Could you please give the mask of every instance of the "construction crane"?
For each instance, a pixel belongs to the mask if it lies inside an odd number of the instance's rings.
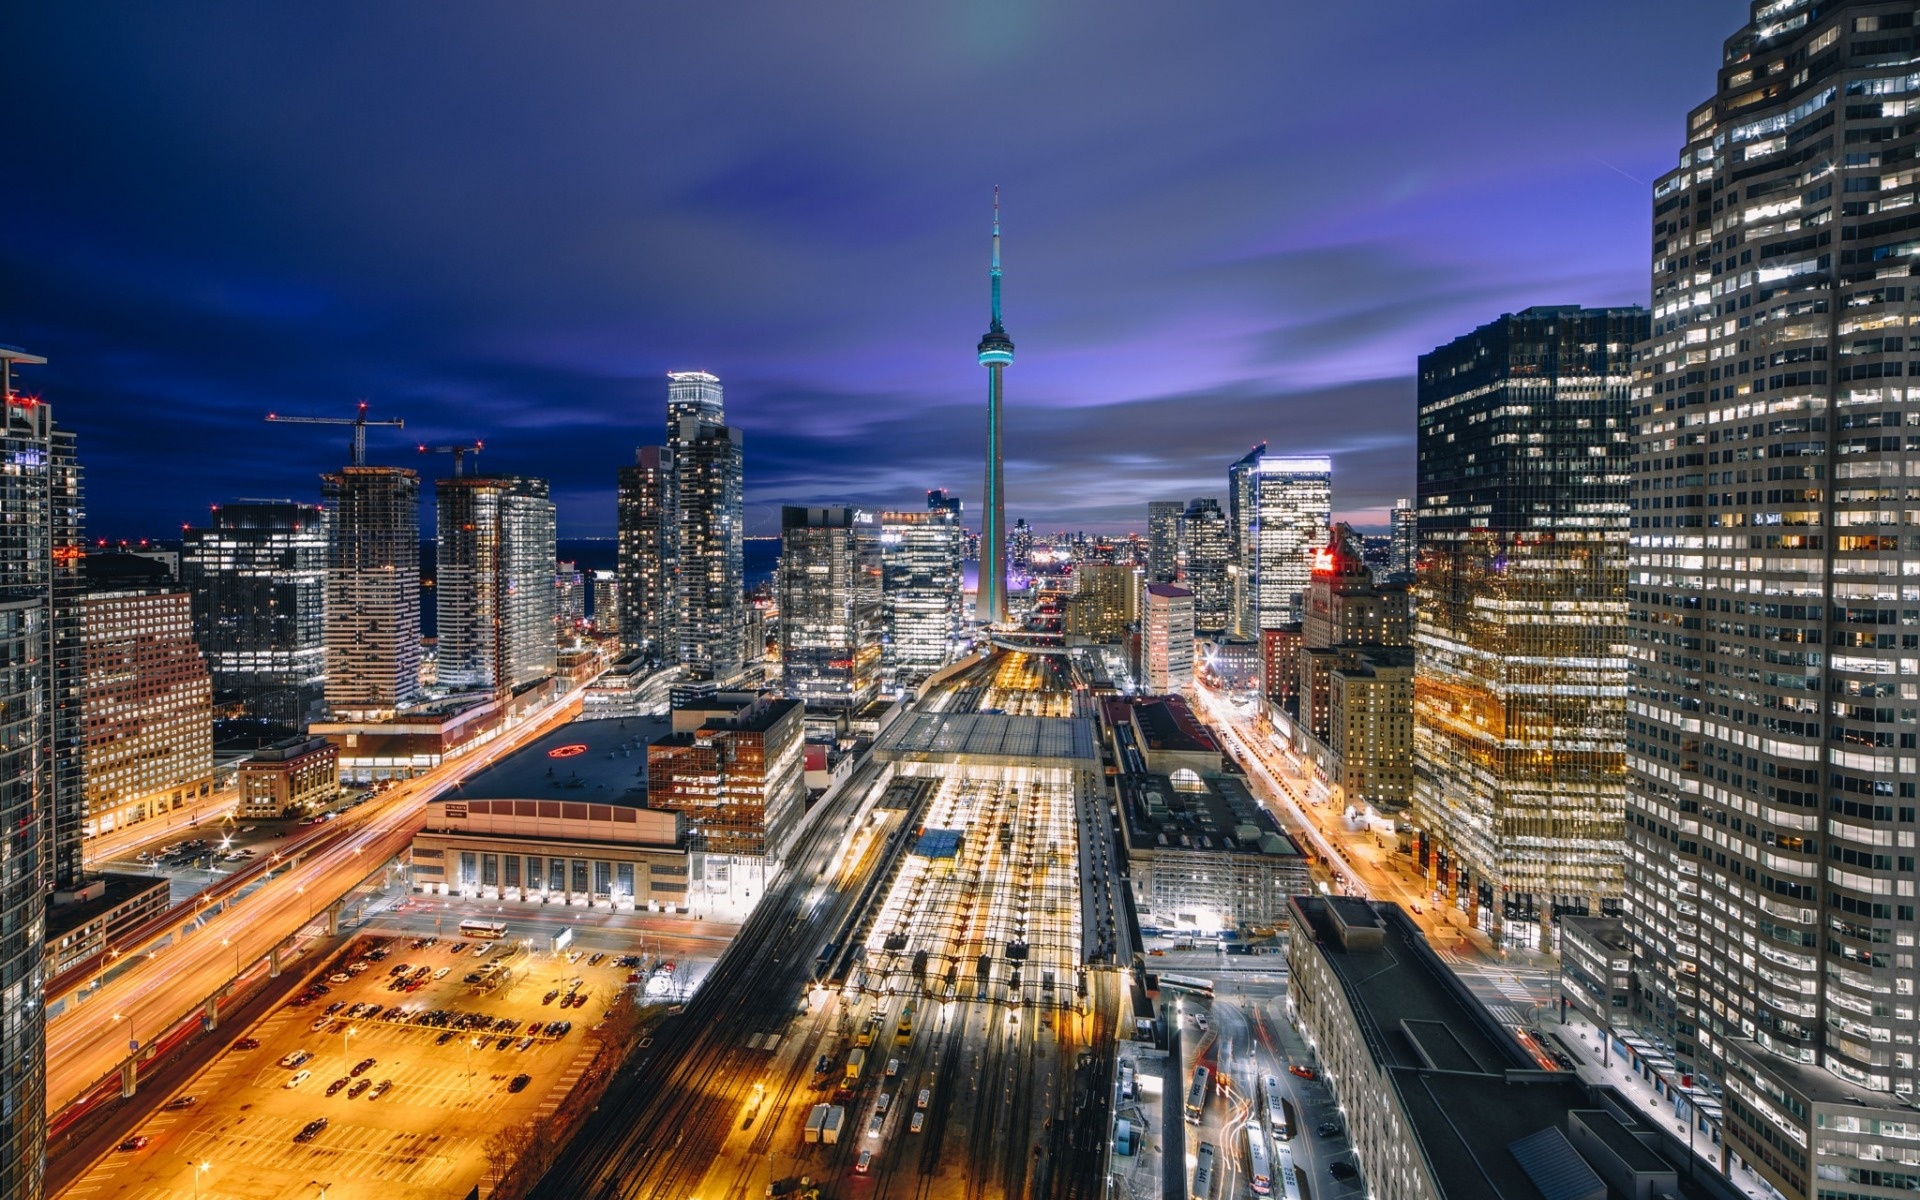
[[[462,477],[462,467],[464,458],[468,453],[477,454],[483,450],[485,444],[478,439],[470,444],[439,446],[429,446],[422,444],[417,448],[421,454],[446,453],[453,455],[453,478]]]
[[[271,413],[266,418],[268,422],[325,425],[345,425],[353,427],[350,464],[357,467],[366,466],[366,429],[370,426],[385,426],[404,428],[404,419],[370,420],[367,415],[367,402],[360,401],[356,417],[344,418],[302,416],[289,416]]]

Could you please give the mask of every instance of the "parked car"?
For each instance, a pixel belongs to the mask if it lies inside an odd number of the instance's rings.
[[[372,1057],[368,1057],[355,1065],[350,1071],[350,1075],[356,1078],[364,1074],[366,1070],[375,1064],[377,1060]]]
[[[117,1150],[123,1152],[137,1152],[149,1144],[149,1138],[143,1135],[135,1135],[118,1144]]]
[[[326,1090],[326,1095],[331,1096],[351,1085],[351,1077],[343,1076],[330,1083]]]
[[[288,1089],[293,1089],[298,1087],[308,1079],[312,1074],[311,1070],[301,1069],[288,1079],[284,1087]]]
[[[368,1095],[369,1101],[377,1100],[393,1087],[391,1079],[381,1081],[375,1085]]]
[[[1341,1125],[1334,1121],[1327,1121],[1320,1124],[1317,1128],[1318,1135],[1322,1137],[1331,1137],[1338,1136],[1342,1131]]]
[[[1337,1160],[1330,1163],[1328,1167],[1329,1173],[1334,1178],[1340,1180],[1346,1180],[1354,1178],[1357,1174],[1356,1168],[1350,1163],[1344,1160]]]
[[[260,1044],[258,1039],[251,1037],[245,1037],[235,1042],[231,1048],[236,1051],[246,1051],[258,1048]]]
[[[328,1117],[320,1117],[310,1122],[295,1135],[293,1140],[298,1143],[306,1143],[311,1141],[329,1125]]]
[[[191,1094],[174,1097],[162,1106],[163,1111],[179,1111],[193,1107],[197,1101],[197,1097]]]
[[[514,1094],[524,1090],[531,1083],[531,1076],[523,1073],[513,1077],[508,1086],[508,1090]]]

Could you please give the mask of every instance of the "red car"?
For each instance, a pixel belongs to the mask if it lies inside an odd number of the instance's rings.
[[[1307,1080],[1317,1080],[1317,1073],[1313,1068],[1297,1064],[1289,1066],[1290,1073]]]

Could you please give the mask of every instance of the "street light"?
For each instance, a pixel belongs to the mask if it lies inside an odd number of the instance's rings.
[[[350,1027],[343,1031],[343,1074],[351,1070],[350,1053],[350,1038],[358,1031],[354,1028]]]
[[[211,1163],[204,1161],[196,1165],[193,1176],[195,1200],[199,1200],[199,1181],[201,1174],[210,1170]]]

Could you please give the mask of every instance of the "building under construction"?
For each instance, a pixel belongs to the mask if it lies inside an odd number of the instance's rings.
[[[381,719],[420,699],[419,477],[413,470],[393,467],[349,466],[322,477],[324,502],[331,511],[325,609],[326,699],[335,719]]]

